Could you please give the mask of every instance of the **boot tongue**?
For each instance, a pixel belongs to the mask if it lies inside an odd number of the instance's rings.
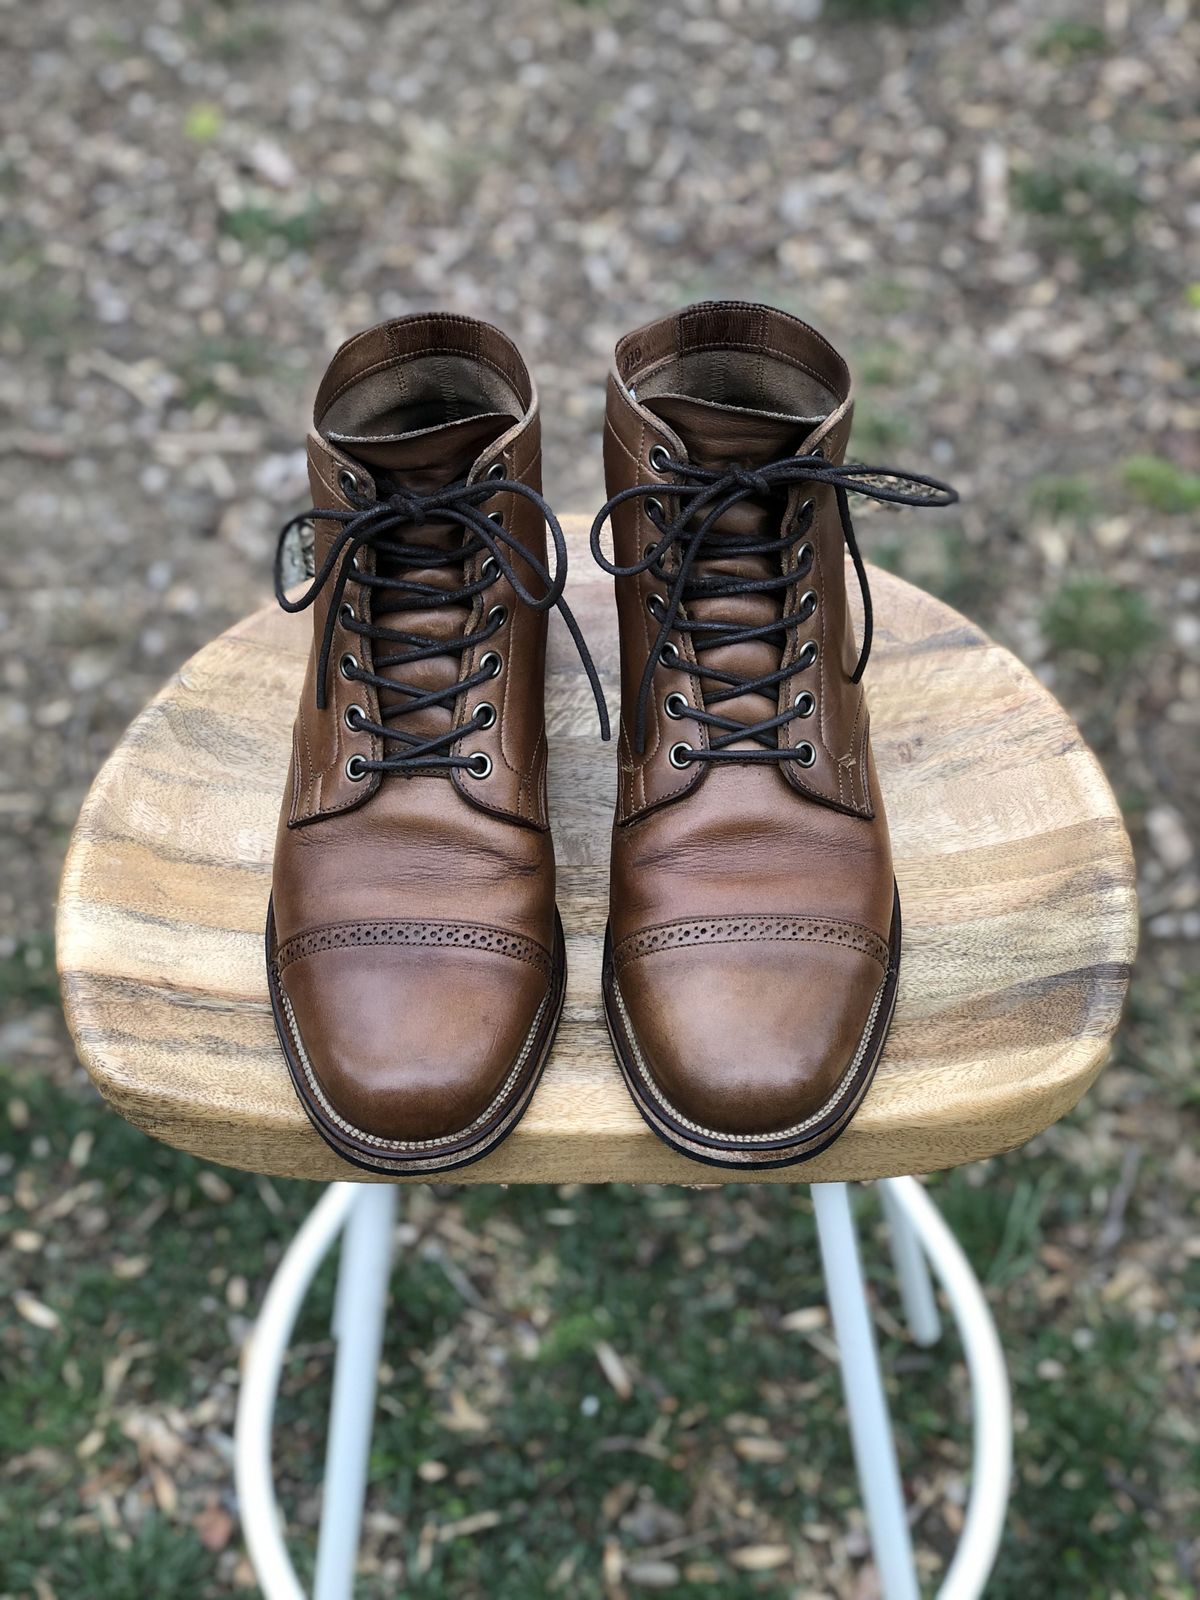
[[[677,433],[693,464],[718,471],[736,466],[752,468],[796,455],[824,418],[792,416],[706,401],[673,393],[644,398],[642,403]],[[688,601],[688,618],[748,627],[766,624],[781,616],[785,590],[770,591]],[[764,677],[777,670],[781,660],[780,641],[768,638],[696,651],[699,664],[747,678]],[[783,494],[743,499],[720,519],[713,534],[777,539]],[[723,576],[760,579],[780,573],[780,558],[775,554],[697,560],[692,570],[707,579]],[[747,724],[776,716],[778,700],[773,690],[763,694],[743,694],[709,706],[711,710]],[[710,680],[708,694],[719,692],[719,684]],[[733,748],[757,748],[755,741],[748,741]]]
[[[482,452],[513,427],[518,418],[505,413],[486,413],[402,434],[382,435],[328,433],[328,439],[372,474],[380,500],[401,488],[426,495],[466,478]],[[372,590],[371,619],[375,624],[416,634],[430,641],[456,641],[465,633],[471,612],[468,604],[403,609],[403,591]],[[391,656],[406,651],[403,643],[375,640],[372,644],[376,672],[426,694],[454,685],[460,676],[460,656],[453,651],[404,666],[380,666]],[[429,568],[409,568],[380,554],[376,562],[377,575],[454,591],[463,585],[463,567],[457,563]],[[439,736],[453,725],[452,706],[431,706],[415,712],[383,718],[388,725],[423,739]],[[417,528],[398,530],[394,542],[454,550],[464,543],[464,531],[459,524],[432,520]],[[379,689],[381,713],[407,704],[413,696]],[[387,743],[386,755],[400,753],[400,743]]]
[[[390,480],[394,488],[402,486],[420,493],[429,493],[466,477],[481,452],[513,426],[517,419],[505,413],[485,413],[436,426],[399,434],[328,433],[326,438],[375,474]],[[380,484],[381,498],[387,493],[387,483]]]
[[[822,417],[797,417],[712,402],[675,394],[647,397],[642,404],[670,426],[687,447],[689,458],[695,465],[716,469],[757,466],[797,454],[805,440],[822,421]]]

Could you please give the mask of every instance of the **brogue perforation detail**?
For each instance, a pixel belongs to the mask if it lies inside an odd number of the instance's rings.
[[[641,957],[671,948],[734,942],[797,942],[829,944],[855,950],[877,960],[886,972],[890,964],[889,946],[884,939],[864,925],[833,919],[786,915],[740,915],[681,921],[647,928],[626,937],[613,950],[614,969],[620,970]]]
[[[275,959],[276,972],[281,973],[293,962],[328,950],[374,946],[433,947],[474,950],[506,956],[529,964],[550,979],[554,970],[550,954],[533,939],[490,926],[451,922],[394,920],[376,920],[332,925],[293,936],[279,947]]]

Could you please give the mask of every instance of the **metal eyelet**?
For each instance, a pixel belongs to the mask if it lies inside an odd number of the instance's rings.
[[[490,465],[485,474],[486,480],[497,481],[506,478],[506,471],[504,463],[502,459],[498,459]]]
[[[366,719],[367,712],[360,706],[356,704],[351,704],[346,709],[344,716],[345,725],[350,731],[355,732],[361,731],[361,725]]]
[[[337,478],[338,486],[342,493],[348,498],[357,495],[360,491],[360,484],[354,473],[344,468],[339,470]]]
[[[489,677],[496,678],[501,672],[503,665],[502,657],[496,652],[488,651],[479,660],[479,670],[488,672]]]
[[[359,668],[359,661],[351,654],[343,655],[339,664],[339,669],[343,677],[349,681],[354,681]]]
[[[663,445],[656,443],[650,449],[648,458],[651,469],[656,472],[661,473],[669,471],[671,467],[671,458],[669,453]]]
[[[815,746],[805,740],[795,747],[795,756],[798,762],[802,767],[809,768],[815,764],[816,756]]]
[[[664,710],[667,716],[675,720],[687,715],[691,708],[685,696],[677,692],[672,692],[665,697],[664,704]]]
[[[471,777],[481,781],[491,775],[493,764],[490,756],[483,752],[474,752],[469,756],[466,770]]]
[[[668,757],[670,764],[677,769],[686,768],[690,763],[690,758],[693,753],[692,747],[685,742],[680,742],[671,747]]]
[[[507,608],[502,604],[497,604],[492,607],[487,614],[486,621],[488,625],[494,625],[497,629],[504,624],[508,617]]]
[[[643,548],[642,560],[650,560],[659,547],[656,541],[649,541]]]
[[[802,647],[797,657],[796,664],[796,670],[807,670],[814,665],[818,657],[818,646],[815,641],[809,640]]]
[[[485,701],[476,706],[472,717],[478,730],[485,730],[490,728],[495,724],[497,717],[496,708],[489,702]]]
[[[498,526],[503,527],[504,521],[503,513],[499,511],[488,514],[488,519]]]
[[[652,593],[647,596],[646,604],[649,614],[657,621],[661,621],[664,614],[663,608],[665,603],[660,595]]]
[[[490,580],[499,574],[499,566],[494,556],[488,554],[481,563],[480,572],[480,577]]]
[[[810,589],[802,595],[797,608],[797,615],[805,621],[811,618],[818,606],[818,597],[815,591]]]
[[[352,782],[361,782],[367,775],[366,758],[359,754],[354,754],[349,757],[345,764],[345,775]]]
[[[354,622],[356,619],[356,614],[353,605],[348,602],[343,602],[339,609],[339,619],[344,626]]]
[[[660,655],[660,660],[663,665],[673,668],[679,665],[680,659],[680,654],[676,645],[669,640],[664,643]]]
[[[360,577],[363,571],[357,555],[351,558],[350,565],[350,571],[355,578]]]
[[[800,718],[807,718],[813,714],[816,704],[815,696],[809,691],[805,690],[797,694],[794,700],[794,708]]]
[[[815,550],[813,544],[809,541],[805,541],[798,549],[796,561],[796,568],[797,574],[807,574],[812,567],[815,556]]]
[[[812,498],[807,498],[800,507],[797,514],[797,520],[801,520],[815,513],[815,500]]]
[[[644,503],[644,507],[647,517],[653,522],[656,518],[665,520],[666,513],[663,503],[655,497],[647,497]]]

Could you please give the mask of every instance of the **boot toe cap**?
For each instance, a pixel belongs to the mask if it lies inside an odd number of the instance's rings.
[[[276,977],[294,1060],[303,1076],[309,1107],[342,1138],[398,1159],[485,1133],[492,1122],[503,1117],[535,1068],[554,988],[548,961],[534,963],[484,949],[408,947],[400,944],[321,948],[289,960]]]
[[[888,969],[885,943],[873,935],[865,949],[842,943],[753,941],[662,949],[638,956],[615,974],[627,1033],[636,1043],[634,1066],[652,1105],[691,1133],[730,1141],[799,1138],[837,1115],[873,1047],[873,1024],[883,999]]]

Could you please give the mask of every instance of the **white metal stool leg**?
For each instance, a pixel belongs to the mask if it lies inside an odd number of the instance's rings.
[[[375,1406],[377,1377],[385,1325],[396,1205],[396,1188],[390,1184],[360,1185],[343,1233],[332,1330],[337,1344],[313,1600],[352,1600]]]
[[[292,1241],[270,1283],[248,1346],[239,1394],[235,1427],[235,1479],[243,1534],[265,1600],[306,1600],[286,1548],[274,1489],[271,1430],[283,1362],[299,1308],[319,1266],[345,1224],[354,1203],[358,1186],[342,1182],[329,1187]]]
[[[885,1182],[881,1187],[882,1202],[887,1223],[892,1256],[910,1336],[918,1346],[929,1348],[940,1340],[942,1329],[928,1264],[917,1235],[901,1203],[890,1186]]]
[[[908,1220],[943,1289],[960,1334],[970,1378],[973,1419],[972,1481],[962,1534],[937,1600],[975,1600],[983,1594],[1000,1544],[1006,1514],[1012,1463],[1012,1416],[1009,1383],[998,1335],[981,1287],[960,1245],[924,1189],[911,1176],[886,1180],[885,1187]]]
[[[847,1185],[841,1182],[811,1185],[827,1292],[840,1356],[851,1435],[872,1546],[884,1600],[919,1600],[913,1551],[875,1341],[868,1306]]]
[[[299,1231],[272,1278],[247,1351],[235,1429],[235,1473],[246,1544],[266,1600],[306,1600],[286,1549],[272,1480],[271,1427],[284,1358],[300,1305],[322,1260],[345,1229],[334,1316],[337,1353],[314,1600],[351,1600],[370,1448],[377,1371],[385,1317],[396,1195],[393,1185],[332,1184]],[[927,1267],[941,1284],[962,1340],[971,1381],[974,1433],[972,1483],[960,1541],[937,1600],[979,1600],[994,1563],[1004,1525],[1012,1456],[1011,1402],[1002,1351],[984,1295],[963,1252],[929,1197],[913,1178],[899,1178],[882,1185],[905,1303],[915,1339],[938,1324]],[[911,1540],[846,1184],[812,1186],[823,1267],[840,1355],[855,1456],[884,1600],[918,1600]]]

